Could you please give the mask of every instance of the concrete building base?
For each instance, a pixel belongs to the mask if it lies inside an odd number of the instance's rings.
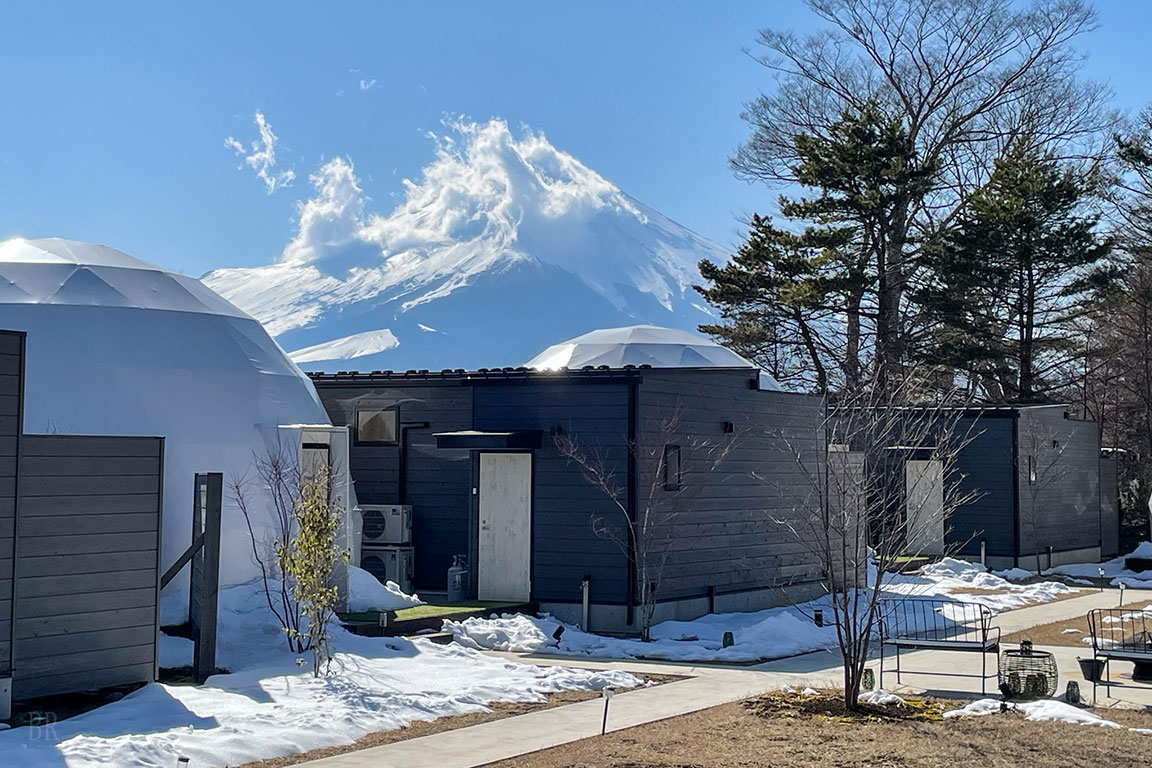
[[[1102,558],[1100,546],[1053,552],[1050,559],[1046,550],[1042,551],[1038,558],[1034,553],[1025,553],[1016,558],[1009,556],[987,556],[985,560],[987,567],[991,570],[1002,570],[1018,567],[1034,571],[1045,569],[1054,566],[1070,564],[1099,563]],[[980,557],[972,555],[955,555],[957,559],[965,560],[971,562],[980,562]]]

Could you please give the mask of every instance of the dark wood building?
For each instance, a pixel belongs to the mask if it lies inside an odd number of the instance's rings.
[[[629,366],[548,372],[523,369],[312,374],[314,382],[333,423],[353,428],[350,467],[359,504],[411,504],[416,590],[443,591],[455,555],[467,556],[473,592],[483,599],[533,600],[566,621],[580,619],[583,581],[590,582],[591,626],[601,630],[628,630],[642,587],[629,563],[639,545],[660,553],[657,620],[695,617],[710,611],[749,610],[796,601],[820,593],[821,569],[815,560],[776,520],[799,514],[816,498],[810,479],[823,451],[821,398],[761,388],[761,375],[753,368],[658,368]],[[647,508],[656,525],[649,542],[630,541],[621,515],[642,516]],[[573,449],[597,465],[613,490],[591,480],[572,455]]]
[[[1119,555],[1119,510],[1116,461],[1102,453],[1100,426],[1097,422],[1075,418],[1068,405],[1004,405],[967,409],[956,430],[970,439],[957,458],[963,489],[974,492],[976,498],[953,513],[947,538],[968,558],[979,557],[983,541],[989,566],[998,568],[1018,566],[1036,570],[1038,553],[1040,566],[1076,562],[1095,562]]]
[[[962,406],[942,420],[959,449],[946,468],[928,446],[894,445],[884,463],[893,483],[902,484],[906,513],[919,517],[908,525],[919,540],[908,545],[910,553],[932,556],[955,555],[972,560],[982,559],[991,568],[1025,567],[1032,570],[1065,563],[1095,562],[1119,555],[1119,514],[1116,461],[1102,453],[1099,423],[1075,418],[1068,405],[1006,405]],[[952,493],[964,503],[944,503],[943,494]],[[911,420],[921,407],[906,407]]]

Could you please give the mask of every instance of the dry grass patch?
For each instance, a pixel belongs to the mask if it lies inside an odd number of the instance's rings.
[[[1076,617],[1057,621],[1014,632],[1003,636],[1002,643],[1013,644],[1029,638],[1037,647],[1046,646],[1067,646],[1081,648],[1090,648],[1090,644],[1083,643],[1082,638],[1089,637],[1089,630],[1086,613]],[[1138,612],[1152,605],[1152,603],[1125,604],[1123,608]],[[1079,632],[1064,632],[1065,629],[1075,629]]]
[[[470,726],[545,709],[552,708],[600,697],[601,693],[597,691],[568,691],[550,694],[544,702],[498,702],[489,705],[490,711],[459,716],[444,717],[428,721],[417,721],[401,728],[369,734],[351,744],[314,750],[303,753],[247,763],[236,768],[282,768],[314,760]],[[679,676],[655,675],[643,675],[645,682],[659,684],[685,679]]]
[[[1108,728],[1029,722],[1015,714],[942,720],[930,714],[961,705],[951,701],[925,701],[920,716],[844,714],[841,703],[838,715],[834,697],[810,697],[821,701],[805,701],[802,697],[778,694],[734,703],[561,746],[491,765],[501,768],[750,768],[762,766],[868,766],[872,768],[1019,768],[1066,768],[1071,765],[1147,766],[1152,759],[1152,736]],[[1152,727],[1152,716],[1142,712],[1108,710],[1103,715],[1128,727]]]
[[[922,721],[938,721],[943,719],[943,712],[950,708],[946,704],[930,699],[906,699],[906,706],[888,706],[864,705],[858,710],[848,710],[841,692],[812,695],[772,693],[746,700],[743,705],[747,711],[762,718],[789,718],[799,720],[814,718],[821,718],[843,723],[913,720]]]
[[[981,596],[1002,595],[1006,592],[1001,589],[983,588],[962,588],[952,589],[949,594],[954,595]],[[1029,605],[1038,605],[1067,600],[1084,596],[1087,593],[1082,589],[1076,589],[1076,591],[1063,594],[1057,596],[1052,599],[1033,603],[1029,603]],[[1015,582],[1022,584],[1032,582]]]

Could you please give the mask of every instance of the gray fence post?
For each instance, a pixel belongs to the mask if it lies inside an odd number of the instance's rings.
[[[222,509],[222,473],[198,473],[195,478],[195,486],[192,539],[201,539],[203,545],[192,555],[189,601],[189,619],[195,640],[193,675],[197,683],[203,683],[215,670],[215,659],[219,580],[221,515]]]

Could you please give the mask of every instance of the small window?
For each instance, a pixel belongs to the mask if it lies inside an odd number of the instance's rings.
[[[379,410],[361,410],[356,412],[356,445],[382,445],[395,444],[397,440],[397,412],[395,408]]]
[[[674,445],[666,445],[664,449],[664,489],[672,491],[681,489],[681,461],[680,446]]]

